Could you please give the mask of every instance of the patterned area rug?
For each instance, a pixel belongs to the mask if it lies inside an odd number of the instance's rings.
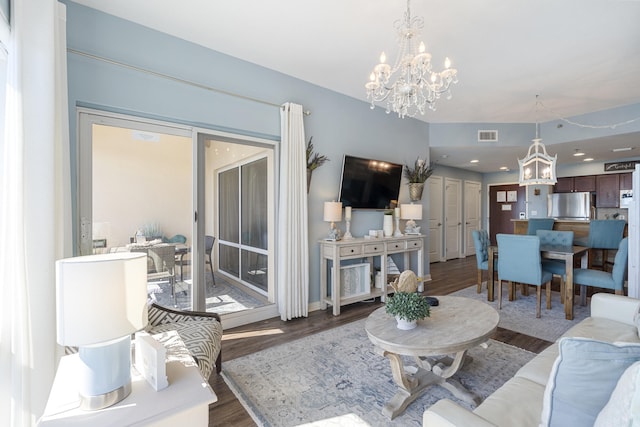
[[[469,408],[441,386],[431,386],[399,416],[392,421],[381,415],[382,407],[397,391],[387,359],[375,353],[364,329],[365,319],[226,362],[223,366],[223,377],[259,426],[298,426],[302,424],[316,425],[421,426],[423,411],[441,398],[449,398]],[[453,377],[484,399],[515,374],[517,370],[536,354],[492,340],[487,350],[478,346],[467,353],[474,358]]]
[[[536,309],[536,297],[535,288],[530,288],[529,296],[523,296],[518,287],[515,301],[508,301],[508,291],[506,281],[503,287],[503,297],[502,308],[499,312],[500,316],[499,327],[553,342],[557,340],[563,333],[590,315],[589,303],[585,306],[579,305],[579,296],[574,301],[574,321],[565,320],[564,307],[560,302],[559,292],[552,292],[552,309],[547,311],[546,306],[545,288],[543,288],[541,315],[539,319],[535,317]],[[478,294],[476,290],[478,286],[474,285],[451,294],[452,295],[470,298],[482,301],[497,309],[497,286],[495,292],[496,300],[491,303],[487,301],[487,294],[486,283],[483,283],[482,293]]]

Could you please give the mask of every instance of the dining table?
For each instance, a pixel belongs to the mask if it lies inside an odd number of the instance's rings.
[[[581,268],[588,268],[588,247],[572,245],[573,246],[555,245],[541,245],[540,248],[542,258],[560,260],[565,261],[566,271],[564,299],[565,317],[568,320],[573,320],[574,289],[573,284],[573,272],[575,260],[580,259],[580,264]],[[498,245],[490,245],[488,249],[488,289],[487,298],[490,302],[494,301],[494,284],[495,280],[494,261],[498,253]],[[585,290],[581,288],[581,301],[585,301],[584,294]]]

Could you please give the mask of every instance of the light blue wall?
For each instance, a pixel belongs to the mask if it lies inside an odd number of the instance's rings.
[[[482,123],[432,124],[385,114],[383,109],[370,110],[367,104],[277,72],[257,66],[79,5],[68,0],[62,0],[67,6],[67,35],[69,48],[92,54],[250,98],[262,100],[275,106],[236,97],[95,60],[70,52],[68,56],[68,72],[73,185],[78,182],[75,174],[76,142],[76,106],[86,106],[262,137],[277,141],[280,133],[279,105],[285,102],[300,103],[313,114],[305,118],[306,137],[312,136],[317,150],[332,160],[314,172],[309,196],[310,302],[319,300],[319,255],[316,241],[325,236],[327,225],[322,220],[322,203],[338,197],[342,158],[344,154],[381,159],[399,163],[411,163],[417,156],[428,157],[429,146],[455,145],[462,146],[477,141],[477,129],[494,129],[499,131],[500,141],[512,145],[529,146],[535,127],[532,123],[516,124]],[[619,128],[598,130],[570,126],[559,121],[540,124],[540,133],[546,145],[636,131],[640,131],[640,121]],[[518,182],[517,172],[482,174],[442,167],[435,174],[483,182],[483,225],[487,220],[486,193],[489,184]],[[613,123],[640,116],[640,104],[572,118],[580,123]],[[381,229],[382,217],[381,212],[353,211],[352,231],[353,235],[363,235],[370,229]],[[603,163],[558,167],[558,176],[603,173]],[[403,184],[399,202],[408,202],[408,191]]]
[[[344,154],[375,158],[398,163],[412,162],[418,155],[427,157],[429,125],[420,121],[388,115],[381,109],[371,110],[367,104],[288,76],[266,69],[65,0],[67,7],[67,40],[68,48],[95,55],[278,105],[288,101],[301,104],[313,114],[305,118],[306,138],[312,136],[316,150],[332,160],[314,172],[309,196],[310,302],[319,301],[319,253],[317,241],[325,236],[328,225],[322,221],[323,202],[338,198],[342,158]],[[106,110],[236,132],[279,140],[280,128],[280,115],[278,107],[223,94],[114,65],[68,52],[68,77],[70,113],[70,129],[76,129],[76,106],[90,106]],[[370,229],[381,229],[382,219],[381,212],[355,211],[353,215],[352,234],[361,236]],[[72,130],[71,139],[73,170],[72,185],[76,185],[77,179],[75,174],[76,136]],[[408,190],[403,186],[399,201],[408,202]]]

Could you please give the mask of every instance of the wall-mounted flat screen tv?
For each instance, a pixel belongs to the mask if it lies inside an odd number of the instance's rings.
[[[362,158],[344,155],[339,198],[344,207],[350,206],[355,209],[383,209],[396,207],[401,183],[403,166],[399,164],[378,160]]]

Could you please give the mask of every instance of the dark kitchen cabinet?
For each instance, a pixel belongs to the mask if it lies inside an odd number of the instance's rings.
[[[631,190],[632,188],[632,173],[621,173],[620,176],[620,190]]]
[[[582,176],[574,177],[574,192],[592,192],[596,191],[596,179],[594,175],[588,176]]]
[[[554,187],[554,192],[557,193],[562,193],[573,192],[574,184],[574,178],[572,177],[565,177],[563,178],[557,178],[557,181]]]
[[[611,207],[615,208],[619,207],[620,174],[608,174],[606,175],[600,175],[596,176],[596,207],[600,208],[605,207]]]
[[[554,187],[554,192],[558,193],[577,192],[592,192],[596,191],[596,179],[594,175],[588,176],[568,177],[558,178],[557,182]]]

